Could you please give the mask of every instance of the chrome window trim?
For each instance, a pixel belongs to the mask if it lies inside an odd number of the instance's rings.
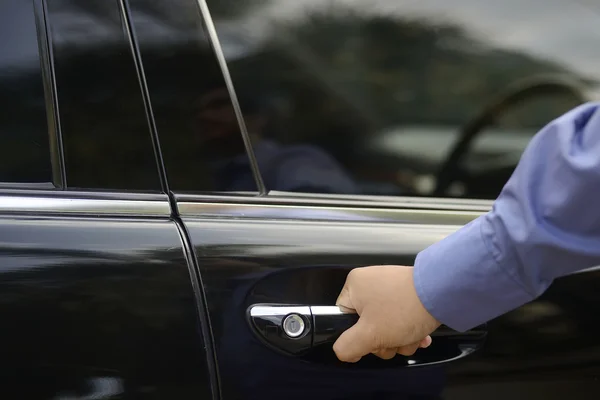
[[[35,192],[27,193],[23,191],[3,191],[0,195],[0,215],[51,215],[74,216],[124,216],[147,217],[171,217],[171,210],[168,195],[154,194],[105,193],[65,192]]]
[[[0,182],[0,190],[9,189],[35,190],[39,190],[54,191],[61,189],[52,182],[33,182],[29,183],[15,182]]]
[[[432,209],[458,210],[479,211],[487,212],[492,209],[493,200],[485,200],[465,198],[421,197],[413,196],[394,196],[372,195],[354,195],[332,194],[317,194],[275,191],[270,191],[269,196],[274,199],[286,199],[280,201],[292,201],[298,199],[305,200],[311,200],[326,204],[351,204],[377,206],[382,207]]]
[[[59,107],[54,59],[53,41],[49,32],[47,2],[46,0],[34,0],[34,12],[38,31],[37,35],[42,74],[48,130],[50,149],[50,158],[52,169],[52,185],[56,188],[67,188],[67,182],[61,122],[61,117]]]
[[[434,224],[439,224],[460,226],[466,224],[481,215],[483,211],[467,210],[454,210],[403,208],[374,208],[365,204],[355,207],[337,205],[293,204],[277,204],[238,202],[223,202],[179,201],[177,205],[179,213],[183,218],[212,218],[253,219],[315,221],[327,221],[385,223]]]
[[[198,6],[207,32],[208,38],[211,44],[222,74],[237,120],[243,140],[246,152],[258,190],[261,194],[265,194],[266,190],[254,151],[250,137],[239,101],[223,50],[222,49],[216,28],[213,21],[209,8],[205,0],[196,0]]]
[[[132,21],[132,15],[129,4],[124,0],[118,0],[121,16],[124,24],[125,32],[129,45],[135,67],[147,121],[156,163],[160,186],[165,193],[169,193],[168,181],[163,157],[155,118],[145,72],[144,65],[139,47],[139,44]]]
[[[261,196],[256,193],[209,193],[201,194],[179,193],[174,194],[181,213],[192,215],[205,213],[202,209],[213,208],[219,204],[226,208],[236,205],[280,207],[285,206],[302,208],[306,207],[340,209],[358,209],[363,210],[372,209],[381,211],[386,210],[393,212],[397,212],[401,210],[419,210],[433,212],[445,211],[474,213],[478,215],[492,210],[493,200],[435,198],[403,197],[360,195],[341,195],[275,192],[269,192],[268,196]]]

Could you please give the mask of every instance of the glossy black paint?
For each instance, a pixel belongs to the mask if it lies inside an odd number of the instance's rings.
[[[313,312],[313,324],[314,328],[313,343],[313,347],[320,346],[322,345],[331,347],[337,338],[346,330],[355,324],[359,318],[357,314],[327,315],[315,315]]]
[[[198,202],[197,213],[183,216],[195,248],[204,284],[214,335],[224,399],[271,398],[282,396],[292,399],[433,399],[462,400],[519,398],[537,400],[558,400],[574,394],[580,399],[595,399],[600,388],[600,343],[593,333],[596,322],[595,311],[600,305],[597,288],[600,280],[600,271],[590,271],[557,280],[548,292],[536,301],[489,323],[486,341],[482,349],[463,359],[432,367],[410,368],[376,368],[371,365],[337,365],[333,363],[331,348],[325,349],[327,356],[303,361],[279,354],[258,340],[248,327],[245,311],[249,305],[257,302],[270,303],[333,305],[343,284],[346,271],[353,267],[382,264],[412,264],[418,251],[440,239],[471,218],[456,212],[453,221],[449,221],[447,211],[432,211],[426,216],[416,209],[412,218],[399,219],[394,209],[379,209],[378,213],[396,221],[379,222],[375,216],[370,222],[358,207],[352,209],[336,208],[331,205],[313,209],[318,218],[298,217],[297,206],[280,204],[281,213],[278,218],[269,214],[269,206],[261,219],[260,207],[256,207],[244,218],[244,205],[230,205],[233,217],[202,215],[203,200]],[[336,218],[328,220],[325,211],[330,211]],[[287,274],[291,279],[276,279]],[[338,217],[342,213],[346,215],[345,221]],[[416,359],[425,352],[416,352]]]
[[[212,396],[204,346],[199,324],[197,303],[180,233],[175,223],[167,219],[67,217],[5,216],[0,218],[0,317],[3,322],[0,331],[0,397],[4,399],[183,399],[206,399]]]
[[[309,309],[306,305],[290,305],[280,304],[281,307],[289,308],[290,306],[296,309],[292,312],[282,312],[269,315],[252,315],[252,310],[262,305],[254,304],[247,308],[246,319],[250,330],[258,340],[271,349],[289,357],[305,357],[306,353],[311,351],[314,333],[314,326],[311,313]],[[291,314],[301,319],[304,327],[301,333],[296,337],[290,338],[282,328],[285,320]],[[279,305],[265,304],[266,307],[276,307]]]
[[[310,268],[290,268],[268,274],[253,286],[246,300],[249,304],[246,315],[249,327],[255,338],[269,348],[283,355],[294,359],[316,364],[341,368],[355,368],[339,361],[332,351],[333,344],[342,333],[357,323],[359,316],[355,313],[342,312],[338,307],[308,303],[309,299],[292,289],[287,291],[283,298],[303,299],[304,303],[282,303],[282,295],[276,289],[282,287],[289,287],[292,282],[320,279],[320,276],[337,276],[343,282],[348,270],[343,268],[326,266],[314,266]],[[419,350],[419,354],[407,357],[398,356],[391,360],[383,360],[371,355],[360,360],[356,365],[361,369],[418,368],[455,361],[473,354],[484,346],[488,328],[484,325],[465,332],[456,332],[443,325],[430,335],[436,340],[426,349]],[[296,336],[287,334],[285,330],[286,319],[293,315],[302,319],[304,326],[301,332]],[[268,301],[256,303],[257,300]]]
[[[600,342],[595,335],[600,298],[600,271],[591,271],[559,279],[541,299],[490,322],[484,348],[468,357],[441,365],[419,368],[396,368],[389,364],[337,364],[328,344],[321,345],[318,357],[302,360],[279,355],[252,336],[244,310],[256,301],[333,305],[349,268],[375,264],[412,264],[417,252],[463,225],[485,206],[469,199],[456,203],[421,198],[363,197],[359,194],[422,194],[415,179],[436,169],[446,152],[419,153],[396,133],[371,135],[410,122],[426,125],[441,121],[457,132],[508,80],[497,78],[502,70],[520,78],[564,71],[587,89],[593,89],[598,78],[594,52],[574,44],[597,33],[597,19],[585,6],[540,0],[435,2],[415,2],[413,12],[424,14],[419,24],[404,20],[411,12],[407,2],[378,1],[385,11],[361,8],[353,15],[343,6],[315,19],[316,31],[282,18],[272,25],[272,15],[299,2],[208,1],[256,149],[263,139],[294,145],[309,143],[336,157],[360,188],[351,197],[291,196],[274,193],[254,198],[231,192],[257,192],[230,97],[195,1],[112,0],[108,1],[43,0],[33,2],[15,0],[1,3],[0,41],[20,32],[21,42],[0,53],[0,117],[3,184],[42,188],[124,189],[120,197],[135,198],[131,191],[168,191],[159,171],[165,168],[172,188],[178,192],[221,192],[219,196],[178,196],[186,227],[168,218],[81,216],[60,212],[21,214],[7,208],[0,212],[0,398],[13,399],[118,398],[135,399],[219,398],[230,399],[366,399],[531,400],[596,399],[600,390]],[[467,195],[490,198],[500,189],[522,148],[490,147],[484,131],[483,144],[465,163],[471,173]],[[525,123],[527,129],[544,123],[573,104],[572,99],[545,99],[498,118],[502,127],[523,127],[522,117],[534,111],[543,118]],[[472,59],[472,46],[460,46],[462,29],[480,36],[485,51]],[[446,138],[424,135],[427,151],[446,148]],[[262,35],[264,48],[238,39],[258,38],[273,26],[290,34]],[[387,78],[408,64],[414,69],[390,84]],[[265,176],[284,168],[276,163],[260,165]],[[186,211],[183,201],[204,205],[199,212]],[[414,41],[414,33],[431,39],[429,48]],[[493,41],[508,40],[509,52]],[[306,161],[295,166],[302,171],[313,165]],[[547,37],[549,24],[560,38]],[[336,194],[337,182],[324,181]],[[293,279],[276,279],[293,270]],[[211,321],[203,317],[205,299]],[[554,60],[538,59],[540,51]],[[451,26],[437,23],[447,17]],[[315,191],[315,181],[304,187]]]
[[[317,363],[309,363],[279,355],[256,340],[246,325],[244,311],[250,301],[261,298],[266,302],[281,302],[302,304],[333,305],[343,284],[343,274],[335,273],[333,267],[347,269],[361,265],[395,263],[410,264],[414,255],[426,243],[434,241],[452,229],[443,226],[429,225],[403,229],[387,224],[333,221],[265,220],[258,218],[217,219],[188,217],[184,215],[183,219],[189,230],[196,252],[203,279],[212,324],[224,399],[234,399],[284,396],[292,399],[309,397],[317,399],[346,398],[437,398],[444,386],[444,371],[441,367],[405,370],[389,369],[385,371],[351,366],[341,367]],[[314,274],[299,274],[297,279],[287,280],[278,285],[262,286],[262,290],[254,295],[254,289],[261,280],[287,269],[312,269]],[[244,353],[244,358],[235,355]]]

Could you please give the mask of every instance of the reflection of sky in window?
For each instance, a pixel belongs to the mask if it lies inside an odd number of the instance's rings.
[[[518,49],[559,62],[589,76],[600,79],[600,52],[597,47],[600,42],[600,7],[591,0],[420,0],[270,0],[263,6],[248,10],[235,20],[217,21],[217,25],[224,49],[233,56],[237,55],[257,44],[268,34],[271,20],[299,20],[308,12],[339,6],[350,6],[359,12],[413,17],[417,16],[457,23],[465,27],[479,37],[484,37],[500,46]],[[0,5],[0,35],[3,39],[0,54],[0,65],[37,61],[37,48],[30,45],[35,38],[31,15],[32,2],[19,0],[1,0]],[[108,40],[102,21],[88,21],[89,16],[78,16],[74,14],[65,14],[62,21],[54,22],[79,28],[69,31],[78,37],[69,40],[85,39],[89,41]],[[149,15],[142,22],[146,33],[170,32],[169,37],[185,40],[177,29],[177,22],[167,17],[167,23],[157,21],[156,17]],[[150,40],[158,35],[141,35]],[[164,6],[160,12],[170,13]]]
[[[34,2],[18,0],[0,0],[0,68],[21,63],[34,63],[38,62],[38,52],[35,22],[32,13],[33,12],[32,3]]]
[[[394,15],[412,17],[424,17],[437,21],[454,22],[466,28],[477,37],[484,37],[498,46],[522,50],[530,54],[556,61],[586,75],[600,79],[600,52],[597,47],[600,42],[600,7],[587,0],[485,0],[436,0],[414,1],[384,0],[278,0],[269,3],[261,9],[242,19],[245,26],[246,37],[268,35],[269,24],[264,20],[297,20],[303,18],[308,12],[322,10],[339,6],[348,6],[366,14]],[[232,30],[240,21],[231,21]]]

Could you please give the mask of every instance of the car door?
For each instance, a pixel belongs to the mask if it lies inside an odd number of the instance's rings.
[[[173,219],[168,196],[160,173],[136,68],[135,53],[122,3],[99,1],[32,1],[8,0],[0,2],[0,229],[0,375],[0,397],[4,399],[114,399],[211,398],[213,390],[206,348],[200,322],[202,314],[198,285],[180,224]]]
[[[560,51],[572,50],[583,33],[597,33],[597,20],[587,9],[531,0],[521,15],[522,3],[463,2],[459,7],[451,3],[376,2],[364,7],[350,2],[319,3],[198,1],[184,0],[162,4],[131,0],[133,25],[136,32],[166,172],[177,213],[184,222],[204,288],[221,398],[410,399],[530,399],[597,398],[599,342],[593,334],[599,273],[595,269],[559,279],[541,298],[463,335],[444,329],[437,330],[431,348],[386,362],[370,356],[353,366],[337,362],[331,349],[334,338],[353,321],[332,308],[348,271],[353,267],[381,264],[412,264],[417,253],[490,209],[491,205],[532,134],[552,118],[583,101],[595,90],[594,70],[545,59],[573,60]],[[531,31],[543,37],[547,25],[530,23],[544,10],[556,17],[577,16],[577,23],[561,33],[563,42],[543,45],[516,34]],[[453,172],[443,190],[435,190],[448,165]],[[474,20],[482,23],[474,33],[469,31]],[[493,41],[513,33],[504,43]]]

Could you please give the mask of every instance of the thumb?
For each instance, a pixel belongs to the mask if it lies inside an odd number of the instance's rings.
[[[354,363],[358,361],[364,356],[376,350],[375,338],[368,326],[364,321],[365,320],[359,318],[358,322],[353,326],[341,334],[332,347],[336,355],[341,361]]]

